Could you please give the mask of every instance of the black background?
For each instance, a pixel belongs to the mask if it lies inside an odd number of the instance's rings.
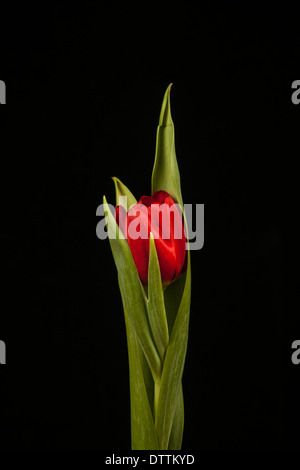
[[[45,3],[41,6],[27,4],[5,12],[1,43],[0,78],[7,83],[7,106],[1,106],[1,296],[0,337],[7,345],[7,365],[0,370],[0,447],[7,449],[130,449],[130,420],[128,366],[124,320],[114,264],[108,242],[96,240],[92,214],[104,195],[114,204],[114,188],[110,177],[118,176],[138,198],[150,191],[157,125],[163,93],[172,81],[172,107],[184,202],[206,204],[205,249],[192,253],[193,293],[188,353],[183,381],[186,411],[183,450],[273,450],[295,448],[299,442],[299,392],[296,381],[300,368],[291,364],[291,343],[300,336],[297,326],[297,308],[289,305],[283,291],[284,276],[290,271],[285,265],[294,232],[286,222],[297,219],[296,162],[298,151],[300,108],[291,103],[291,83],[299,77],[299,28],[293,16],[279,11],[255,11],[245,5],[241,11],[184,7],[150,8],[115,4],[110,12],[90,3]],[[297,281],[292,277],[290,295],[297,290]]]

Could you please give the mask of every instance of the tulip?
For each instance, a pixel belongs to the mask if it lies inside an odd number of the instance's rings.
[[[125,210],[122,206],[117,206],[115,210],[115,216],[116,220],[127,239],[140,277],[143,284],[147,286],[148,282],[150,235],[150,230],[155,240],[155,244],[160,267],[161,277],[164,288],[177,279],[182,272],[185,263],[186,255],[186,239],[184,228],[183,217],[180,208],[166,191],[161,190],[154,193],[151,197],[143,196],[138,203],[131,207],[127,214]],[[131,227],[136,228],[135,221],[137,221],[139,226],[139,234],[138,238],[131,235]]]
[[[138,202],[127,187],[118,179],[113,177],[116,189],[116,207],[114,215],[104,196],[103,201],[110,244],[118,275],[118,281],[123,305],[128,347],[131,407],[131,444],[133,450],[181,450],[184,422],[184,408],[182,379],[187,348],[191,299],[191,267],[190,252],[186,249],[188,236],[185,235],[184,208],[181,190],[180,177],[175,150],[174,124],[171,117],[170,96],[171,85],[169,86],[163,100],[157,133],[156,153],[152,177],[152,196],[143,196]],[[109,301],[111,313],[113,312],[114,298]]]

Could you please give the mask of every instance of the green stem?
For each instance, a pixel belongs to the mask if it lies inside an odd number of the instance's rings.
[[[156,426],[157,417],[158,403],[160,391],[160,382],[155,382],[154,395],[154,410],[155,424]]]

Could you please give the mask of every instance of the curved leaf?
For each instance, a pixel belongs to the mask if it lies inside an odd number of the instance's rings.
[[[130,321],[126,306],[126,303],[122,287],[119,278],[119,284],[123,303],[127,337],[129,362],[130,380],[131,421],[132,450],[158,450],[158,440],[153,418],[152,409],[149,400],[149,392],[151,398],[151,385],[153,394],[153,379],[151,384],[151,378],[145,369],[140,352],[140,347],[133,327]],[[148,381],[148,385],[145,381],[145,375]]]
[[[184,425],[184,403],[182,385],[181,383],[178,392],[175,410],[169,442],[168,446],[168,450],[180,450],[181,448],[183,435]]]
[[[183,372],[187,348],[189,324],[189,317],[191,298],[191,274],[190,253],[188,250],[188,266],[185,287],[170,339],[164,363],[159,397],[158,402],[158,409],[156,419],[156,424],[160,447],[162,449],[167,449],[171,432],[176,406],[177,397],[181,383]]]
[[[155,242],[152,234],[150,234],[150,250],[149,261],[148,284],[148,308],[149,320],[155,343],[161,359],[163,361],[166,349],[168,345],[169,339],[168,325],[167,320],[164,301],[164,296],[159,263],[156,250]]]
[[[165,289],[164,294],[165,309],[166,309],[168,323],[169,335],[171,335],[172,331],[180,304],[182,297],[186,281],[186,273],[182,274],[177,280],[173,282]]]
[[[137,201],[130,191],[118,178],[114,177],[112,178],[113,180],[115,185],[116,195],[116,205],[120,205],[128,212],[131,206],[136,205]],[[123,197],[127,197],[127,203],[125,206]]]
[[[175,132],[174,125],[171,114],[170,99],[171,84],[167,89],[163,100],[157,133],[156,150],[155,160],[152,177],[152,193],[161,190],[163,190],[167,192],[183,207],[182,195],[181,190],[180,175],[175,150]]]
[[[103,205],[106,217],[109,239],[113,255],[119,276],[127,310],[130,320],[135,330],[138,339],[143,350],[154,378],[156,380],[160,380],[161,372],[161,362],[153,340],[149,323],[147,308],[143,289],[132,255],[130,248],[126,239],[122,236],[114,217],[111,212],[105,197]]]

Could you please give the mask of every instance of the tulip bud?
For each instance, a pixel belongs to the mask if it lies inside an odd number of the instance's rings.
[[[185,262],[186,254],[186,237],[184,231],[184,227],[183,218],[180,207],[168,193],[164,191],[158,191],[151,196],[153,197],[143,196],[137,204],[133,205],[127,213],[123,207],[119,206],[116,207],[115,216],[117,222],[127,239],[141,280],[144,285],[148,284],[149,249],[150,231],[155,241],[156,249],[159,262],[163,286],[166,287],[179,276],[182,271]]]

